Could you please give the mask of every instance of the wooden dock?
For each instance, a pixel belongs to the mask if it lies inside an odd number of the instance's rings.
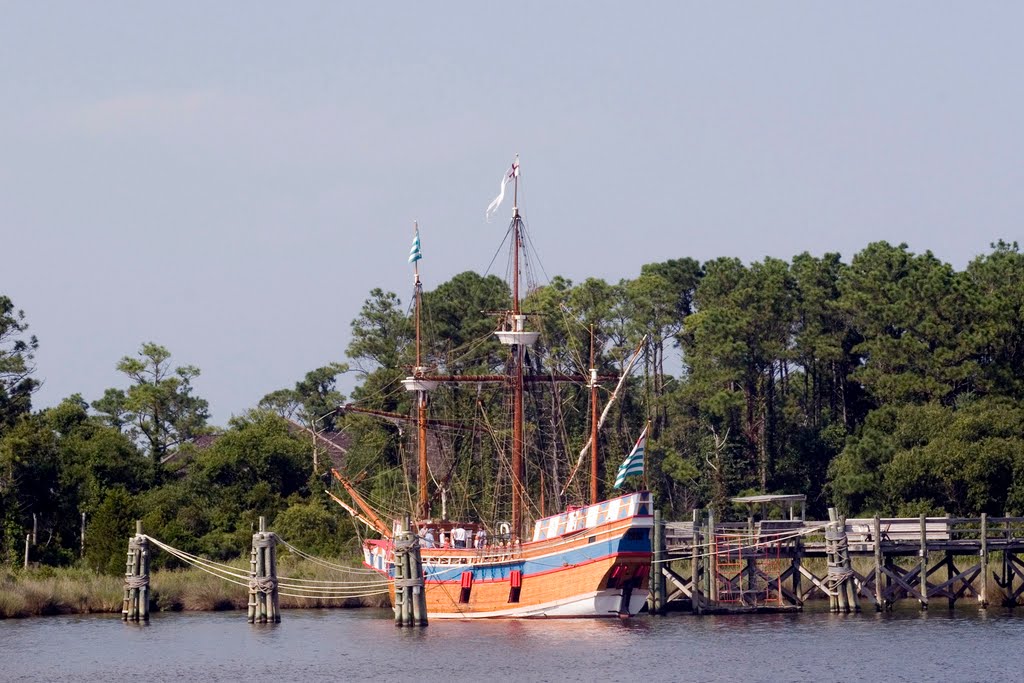
[[[819,596],[830,600],[834,611],[854,611],[869,603],[877,610],[889,609],[900,600],[917,600],[922,609],[944,598],[951,609],[958,600],[968,599],[985,608],[992,599],[987,579],[991,577],[1000,590],[995,598],[1005,606],[1017,606],[1024,592],[1024,517],[941,517],[841,519],[816,521],[798,519],[767,519],[734,523],[716,523],[712,515],[695,510],[691,522],[667,522],[655,532],[655,573],[662,572],[652,583],[651,610],[690,609],[696,613],[800,610],[806,601]]]

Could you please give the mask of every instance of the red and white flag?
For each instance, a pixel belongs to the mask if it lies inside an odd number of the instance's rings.
[[[509,181],[519,177],[519,158],[517,154],[510,168],[502,178],[500,185],[500,193],[488,206],[485,215],[487,221],[489,222],[504,200],[506,187]]]

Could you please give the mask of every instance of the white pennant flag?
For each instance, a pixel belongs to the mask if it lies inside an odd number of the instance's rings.
[[[501,179],[499,195],[487,206],[485,216],[488,223],[504,200],[506,187],[507,183],[511,180],[519,177],[519,158],[517,154],[511,167],[507,173]]]

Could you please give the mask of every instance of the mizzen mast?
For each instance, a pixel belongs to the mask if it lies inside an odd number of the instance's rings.
[[[599,464],[598,455],[598,432],[599,428],[598,405],[598,379],[595,358],[595,335],[594,326],[591,324],[590,331],[591,340],[590,349],[590,396],[591,418],[591,461],[590,484],[590,504],[597,504],[599,500],[598,482],[599,484],[598,471]]]

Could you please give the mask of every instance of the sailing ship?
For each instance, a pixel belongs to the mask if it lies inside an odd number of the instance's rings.
[[[652,500],[649,491],[641,490],[605,500],[598,499],[598,378],[592,340],[590,376],[561,378],[586,382],[591,389],[590,502],[536,519],[527,529],[524,477],[524,386],[532,379],[524,374],[525,356],[538,340],[539,332],[528,330],[528,317],[520,308],[520,255],[523,250],[523,222],[518,207],[519,157],[501,182],[501,193],[488,210],[501,204],[507,183],[513,183],[513,208],[510,228],[512,255],[510,308],[500,313],[495,336],[509,352],[510,361],[501,380],[510,389],[512,406],[511,445],[511,520],[493,526],[431,518],[427,449],[428,435],[427,405],[430,393],[444,383],[479,382],[486,378],[436,374],[423,364],[420,347],[420,315],[422,288],[419,273],[420,247],[418,225],[409,259],[415,267],[414,293],[416,360],[411,374],[403,382],[406,390],[415,394],[418,453],[418,500],[413,515],[388,525],[347,478],[334,472],[354,501],[355,507],[332,497],[381,536],[363,542],[364,564],[390,579],[395,577],[395,537],[410,525],[419,532],[427,612],[430,618],[625,617],[637,614],[645,604],[651,561]],[[632,464],[631,475],[642,458],[646,429],[627,462]]]

